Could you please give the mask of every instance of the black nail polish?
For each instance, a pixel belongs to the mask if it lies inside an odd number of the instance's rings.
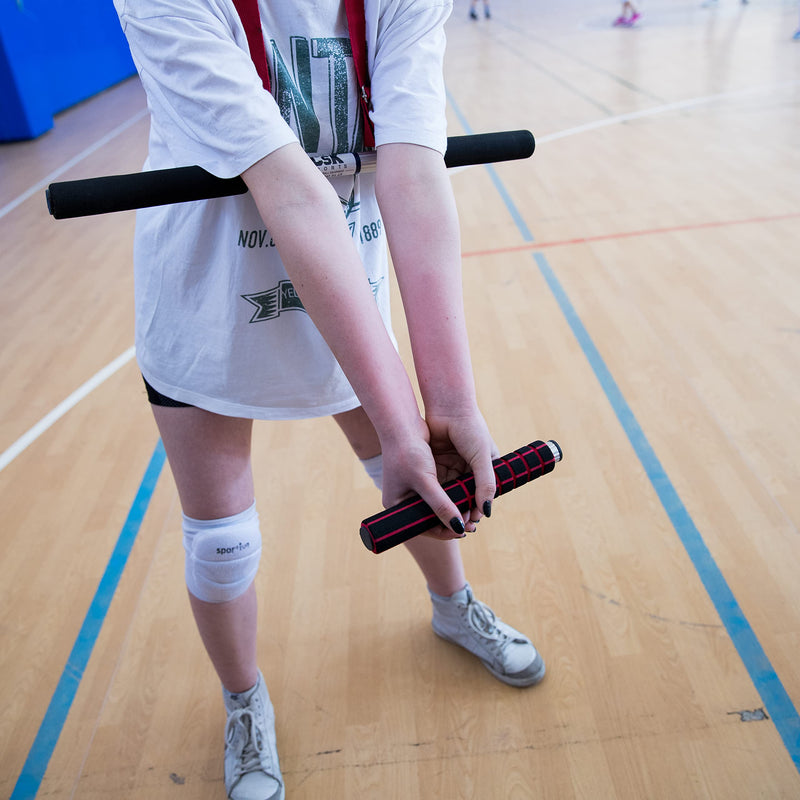
[[[492,506],[491,501],[486,500],[483,505],[483,512],[486,517],[491,517]]]
[[[463,521],[457,517],[453,517],[450,522],[450,526],[455,533],[461,535],[465,534],[465,527]]]

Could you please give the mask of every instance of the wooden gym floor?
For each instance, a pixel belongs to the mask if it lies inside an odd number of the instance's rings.
[[[469,576],[479,596],[534,639],[549,663],[540,687],[519,691],[496,682],[477,661],[431,634],[426,589],[403,548],[375,557],[360,544],[358,522],[379,508],[379,498],[330,420],[256,425],[255,466],[266,547],[258,580],[262,628],[260,658],[277,711],[280,754],[289,798],[575,798],[609,798],[800,798],[800,179],[800,43],[791,40],[799,14],[796,2],[722,0],[713,10],[685,1],[647,0],[637,29],[613,29],[616,2],[493,0],[493,19],[470,22],[465,0],[459,0],[447,30],[450,134],[529,128],[538,140],[531,160],[463,170],[452,175],[462,217],[466,296],[481,404],[502,452],[538,438],[556,438],[566,455],[553,474],[498,501],[494,517],[462,545]],[[190,618],[183,582],[179,506],[132,355],[132,212],[59,222],[47,215],[43,186],[54,180],[138,171],[144,159],[148,124],[142,88],[132,79],[59,116],[54,130],[37,141],[0,146],[0,510],[0,796],[19,798],[221,798],[223,713],[217,683]]]

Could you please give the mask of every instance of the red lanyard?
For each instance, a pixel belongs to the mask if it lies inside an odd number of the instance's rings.
[[[363,123],[364,146],[370,148],[375,146],[373,126],[369,116],[369,111],[371,107],[369,78],[367,61],[365,15],[364,11],[364,0],[344,0],[356,75],[359,86],[359,99]],[[244,27],[250,53],[265,90],[269,92],[271,87],[267,56],[258,7],[258,0],[232,0]]]

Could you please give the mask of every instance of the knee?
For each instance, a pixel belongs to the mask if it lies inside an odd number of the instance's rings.
[[[183,516],[183,538],[185,553],[185,571],[187,587],[193,596],[205,602],[222,603],[235,599],[244,593],[253,581],[257,572],[261,553],[261,538],[258,514],[254,503],[248,509],[234,516],[212,520],[198,520]]]
[[[371,458],[381,452],[380,441],[373,425],[363,408],[359,406],[353,410],[334,415],[335,420],[345,435],[357,456],[361,459]]]

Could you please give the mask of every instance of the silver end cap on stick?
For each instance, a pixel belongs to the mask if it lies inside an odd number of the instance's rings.
[[[553,455],[555,462],[558,462],[562,460],[563,456],[562,450],[556,441],[552,440],[548,440],[546,443]]]

